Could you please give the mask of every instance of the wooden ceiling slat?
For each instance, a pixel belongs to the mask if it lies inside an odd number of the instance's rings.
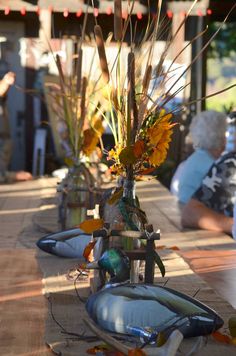
[[[83,0],[65,0],[49,0],[38,0],[38,2],[33,1],[15,0],[0,0],[0,10],[4,10],[7,6],[13,11],[20,11],[24,6],[27,11],[36,11],[38,5],[41,8],[48,8],[51,6],[55,12],[63,12],[66,8],[70,12],[76,13],[81,8],[85,13],[87,6]],[[113,2],[104,0],[100,1],[99,12],[104,14],[109,6],[113,9]],[[134,7],[133,13],[137,13],[139,12],[146,13],[147,11],[147,7],[141,4],[137,1]],[[124,10],[127,9],[127,1],[123,1],[123,6]],[[93,8],[89,5],[88,11],[93,13]]]
[[[83,0],[63,0],[22,0],[0,0],[0,10],[3,10],[7,7],[9,7],[11,11],[20,11],[24,7],[27,12],[33,11],[34,13],[37,9],[37,5],[41,8],[47,8],[52,6],[55,12],[63,12],[66,8],[70,12],[76,13],[81,8],[85,13],[87,6]],[[192,13],[193,15],[197,15],[197,9],[206,8],[210,8],[212,11],[211,17],[213,21],[217,19],[223,19],[227,15],[229,11],[235,4],[235,0],[201,0],[196,6]],[[180,1],[172,0],[166,1],[168,0],[162,2],[167,4],[170,9],[177,9],[183,7],[182,11],[189,9],[189,7],[192,2],[191,0],[187,1]],[[105,0],[100,0],[99,13],[105,13],[108,7],[113,7],[113,1]],[[147,6],[144,5],[137,0],[134,9],[134,13],[142,12],[143,14],[147,12]],[[231,15],[229,20],[235,21],[236,17],[236,8]],[[126,8],[127,1],[123,1],[123,8]],[[89,7],[89,12],[93,12],[92,7]]]

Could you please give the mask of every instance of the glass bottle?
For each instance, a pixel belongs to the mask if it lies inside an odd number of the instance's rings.
[[[137,231],[141,229],[141,224],[137,215],[132,208],[131,212],[126,206],[137,207],[137,199],[135,193],[135,180],[124,179],[123,177],[119,177],[116,184],[116,191],[123,187],[123,192],[122,196],[116,203],[112,204],[105,203],[104,218],[105,222],[109,223],[111,230],[132,230]],[[120,248],[126,251],[130,251],[139,247],[140,247],[140,240],[126,237],[115,236],[111,236],[109,240],[109,248],[113,247]],[[137,283],[139,280],[139,269],[140,261],[131,261],[131,282]]]
[[[66,202],[67,192],[66,194],[67,188],[67,183],[66,178],[67,180],[67,174],[62,180],[62,181],[58,183],[57,188],[57,196],[58,204],[57,202],[58,208],[58,224],[60,225],[60,229],[63,230],[67,229],[66,228]]]
[[[67,229],[75,226],[79,224],[86,219],[87,215],[87,209],[89,209],[89,199],[88,195],[89,189],[88,183],[83,173],[83,167],[79,164],[69,169],[67,179],[67,183],[66,206],[66,222],[65,224]]]
[[[126,204],[134,208],[137,207],[137,201],[135,191],[135,180],[124,179],[123,188],[123,198],[120,204]],[[135,211],[129,211],[125,208],[122,212],[124,223],[124,230],[132,230],[136,231],[141,230],[141,223]],[[140,261],[138,260],[131,260],[131,266],[130,279],[131,283],[138,283],[139,279]],[[123,241],[123,246],[126,251],[130,251],[136,249],[140,247],[141,243],[139,239],[125,238],[124,236]],[[119,209],[123,209],[123,206],[121,205]]]
[[[135,208],[137,205],[136,201],[135,186],[135,182],[136,181],[132,180],[125,179],[123,185],[123,202]],[[124,230],[132,230],[136,231],[140,229],[140,223],[137,216],[134,212],[130,212],[126,210],[127,211],[123,211],[123,215],[125,226],[124,225]],[[130,250],[139,246],[137,245],[138,240],[126,239],[124,237],[124,242],[123,244],[125,249]]]

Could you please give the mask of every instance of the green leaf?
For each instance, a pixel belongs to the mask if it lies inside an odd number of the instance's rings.
[[[108,204],[112,205],[116,203],[117,203],[118,200],[122,198],[123,192],[123,187],[122,187],[118,189],[109,197],[109,199],[107,201]]]
[[[166,276],[165,275],[165,267],[160,257],[156,251],[153,251],[153,256],[154,260],[158,267],[161,273],[162,277]]]
[[[136,162],[137,158],[135,157],[134,150],[133,146],[129,146],[131,147],[126,147],[120,152],[119,159],[121,164],[125,165],[134,164]]]

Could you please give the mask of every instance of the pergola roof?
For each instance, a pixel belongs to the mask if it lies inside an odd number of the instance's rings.
[[[26,12],[35,12],[38,8],[43,9],[51,8],[55,13],[65,11],[65,9],[72,13],[76,13],[79,9],[86,13],[87,3],[92,1],[86,0],[11,0],[0,0],[0,10],[4,10],[8,7],[12,11],[20,11],[24,8]],[[221,20],[228,14],[230,10],[235,4],[235,0],[200,0],[196,5],[191,15],[199,15],[199,10],[210,9],[211,11],[211,16],[212,20]],[[186,1],[180,0],[163,0],[163,5],[170,9],[177,9],[188,10],[193,1],[193,0]],[[135,3],[133,11],[134,14],[140,13],[144,14],[148,12],[147,5],[150,1],[152,8],[156,8],[158,1],[156,0],[135,0]],[[94,0],[95,6],[99,7],[99,13],[106,13],[109,8],[113,12],[113,0]],[[236,8],[230,15],[229,21],[236,21]],[[127,1],[122,1],[123,9],[125,12],[127,8]],[[88,12],[92,13],[93,11],[92,5],[88,7]],[[205,14],[204,10],[202,14]]]
[[[55,12],[62,12],[66,9],[71,12],[76,12],[80,9],[85,13],[88,7],[88,12],[93,12],[92,6],[87,6],[86,0],[67,0],[66,2],[63,0],[0,0],[0,9],[4,10],[8,6],[12,11],[20,11],[24,7],[26,11],[36,11],[38,7],[41,8],[51,8]],[[105,0],[98,1],[94,4],[98,3],[99,11],[104,14],[109,7],[113,10],[113,1]],[[134,6],[133,13],[139,13],[137,12],[146,13],[147,11],[147,7],[139,2],[139,0],[136,0]],[[127,1],[122,1],[124,12],[127,8]]]

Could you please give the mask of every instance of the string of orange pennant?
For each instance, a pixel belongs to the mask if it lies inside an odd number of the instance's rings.
[[[68,8],[65,8],[62,13],[65,18],[69,17],[70,14],[74,14],[75,13],[76,17],[81,17],[83,13],[82,9],[79,9],[75,12],[71,12],[70,12]],[[13,10],[8,6],[2,11],[4,11],[4,15],[7,16],[12,12],[16,12],[17,11]],[[105,13],[109,16],[113,14],[113,10],[112,7],[107,7]],[[22,7],[19,11],[22,16],[26,16],[27,12],[26,8]],[[138,20],[142,20],[143,16],[146,15],[141,12],[137,12],[136,16]],[[99,9],[94,7],[93,12],[94,16],[97,17],[99,16]],[[173,17],[173,13],[171,10],[167,10],[166,14],[168,18],[172,18]],[[197,16],[201,16],[200,17],[205,15],[201,9],[197,10]],[[123,11],[122,17],[125,19],[129,16],[127,11]],[[37,6],[35,10],[36,14],[39,15],[41,10],[39,6]],[[52,6],[49,6],[48,9],[51,13],[56,12]],[[207,9],[206,14],[208,15],[212,15],[212,9]],[[182,12],[182,15],[185,16],[185,12]],[[32,12],[34,11],[30,11],[28,12]]]

